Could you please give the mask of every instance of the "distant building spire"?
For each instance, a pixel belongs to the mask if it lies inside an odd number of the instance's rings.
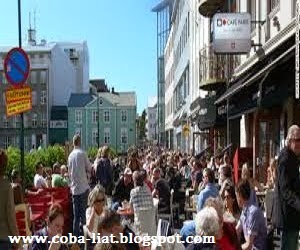
[[[28,44],[33,45],[31,46],[35,46],[36,44],[36,37],[35,22],[35,10],[34,13],[34,28],[31,27],[31,12],[29,12],[29,22],[28,37]]]

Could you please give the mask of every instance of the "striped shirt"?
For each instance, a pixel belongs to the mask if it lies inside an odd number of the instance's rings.
[[[153,208],[153,199],[151,194],[148,188],[144,185],[142,186],[138,186],[131,190],[130,197],[130,202],[132,205],[135,212],[137,211],[144,210],[148,210]]]

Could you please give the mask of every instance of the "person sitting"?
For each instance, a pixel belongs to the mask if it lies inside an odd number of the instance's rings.
[[[218,190],[214,182],[214,173],[211,169],[207,168],[203,170],[203,182],[205,186],[205,187],[200,193],[198,196],[197,205],[197,210],[198,212],[202,209],[207,198],[212,197],[214,198],[218,196],[219,194]]]
[[[222,187],[221,185],[219,193],[222,198],[224,198],[224,195],[225,189],[227,186],[231,186],[233,185],[232,178],[232,171],[230,167],[229,166],[225,166],[224,168],[223,166],[221,171],[223,172],[222,174],[224,179],[222,183]]]
[[[213,238],[212,243],[196,243],[188,245],[187,250],[196,250],[201,249],[210,250],[214,250],[218,249],[215,243],[215,238],[217,238],[220,230],[220,226],[219,219],[217,212],[213,207],[206,207],[201,210],[201,211],[197,213],[195,220],[196,235],[202,236],[208,236]]]
[[[104,189],[99,185],[96,185],[93,189],[89,194],[88,199],[88,207],[86,211],[86,224],[88,229],[90,233],[97,233],[98,231],[98,225],[100,218],[100,216],[104,209],[106,202],[106,197]]]
[[[236,225],[240,217],[240,210],[237,201],[235,193],[235,189],[233,185],[229,186],[226,186],[224,189],[224,195],[223,197],[224,201],[224,205],[225,209],[224,218],[226,218],[227,221],[230,221]]]
[[[256,191],[261,189],[260,186],[260,185],[257,180],[255,180],[250,177],[250,172],[246,163],[242,166],[241,179],[243,180],[247,180],[249,183],[251,188],[250,199],[250,203],[255,204],[253,205],[258,205],[258,200],[256,195]]]
[[[69,179],[68,170],[66,165],[61,165],[60,172],[61,170],[61,175],[63,178],[64,182],[65,182],[69,185],[70,180]]]
[[[124,170],[123,177],[120,178],[116,185],[112,198],[113,206],[112,205],[113,210],[117,210],[119,208],[118,207],[122,206],[122,202],[125,201],[129,201],[130,197],[130,193],[134,186],[133,184],[132,177],[132,172],[130,168],[127,168]]]
[[[144,184],[144,177],[142,173],[136,170],[133,174],[133,181],[135,187],[131,190],[130,197],[130,204],[135,216],[134,217],[135,225],[140,227],[141,233],[148,233],[148,235],[154,235],[155,231],[155,212],[154,208],[152,195]]]
[[[236,188],[236,193],[238,204],[242,211],[238,224],[236,227],[237,235],[239,235],[243,232],[245,239],[245,243],[241,246],[243,250],[244,249],[256,249],[263,250],[267,249],[267,231],[266,222],[263,213],[259,207],[250,202],[251,190],[250,183],[246,180],[241,180],[238,184]]]
[[[60,169],[61,167],[59,163],[57,161],[53,166],[52,182],[52,186],[53,188],[60,187],[65,187],[69,184],[68,183],[63,177],[61,174],[61,169]]]
[[[148,175],[146,170],[143,169],[140,171],[143,177],[143,181],[145,186],[148,188],[151,193],[152,193],[153,189],[154,189],[152,184],[148,178]]]
[[[111,237],[112,234],[114,238],[114,242],[109,241],[109,243],[99,243],[95,246],[94,250],[139,250],[139,245],[135,243],[120,243],[119,238],[120,240],[120,235],[122,234],[128,238],[132,235],[132,238],[136,237],[135,236],[134,232],[131,230],[126,226],[124,227],[122,226],[120,217],[118,214],[111,210],[105,210],[101,213],[98,226],[98,233],[100,233],[101,237]],[[118,241],[118,243],[115,242]]]
[[[36,175],[34,177],[34,187],[37,189],[43,189],[47,188],[47,183],[43,176],[43,166],[41,162],[40,162],[36,164]]]
[[[170,201],[171,195],[170,188],[168,182],[164,179],[160,178],[160,174],[159,175],[156,173],[161,173],[159,172],[161,171],[154,170],[154,171],[159,178],[156,182],[154,186],[154,189],[152,193],[152,196],[159,199],[158,206],[158,213],[162,213],[169,214],[170,212]]]
[[[44,236],[42,237],[47,237],[47,241],[43,243],[39,242],[36,237],[34,237],[32,244],[30,249],[33,250],[55,250],[53,249],[65,250],[69,249],[67,245],[63,244],[62,244],[58,241],[54,243],[55,242],[51,242],[52,238],[56,236],[61,236],[63,232],[64,222],[63,210],[62,209],[60,205],[55,204],[50,207],[50,209],[48,215],[47,226],[36,232],[35,236]]]

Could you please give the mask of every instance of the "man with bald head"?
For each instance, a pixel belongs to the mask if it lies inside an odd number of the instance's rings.
[[[298,158],[300,155],[300,129],[298,125],[294,125],[289,128],[285,144],[285,146],[280,153],[278,161],[277,175],[278,177],[276,181],[276,192],[279,198],[274,202],[278,202],[277,220],[279,221],[279,225],[282,229],[283,234],[282,235],[281,249],[295,250],[298,249],[298,241],[300,225],[300,189],[299,166],[299,162]]]

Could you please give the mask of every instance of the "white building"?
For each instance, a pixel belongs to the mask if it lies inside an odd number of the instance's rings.
[[[150,141],[156,141],[158,137],[158,132],[157,115],[157,104],[152,105],[154,106],[148,106],[147,109],[147,113],[146,132],[147,139]]]
[[[37,148],[40,144],[47,145],[49,141],[51,118],[56,107],[67,106],[71,93],[78,93],[79,91],[86,90],[85,83],[77,77],[85,78],[88,73],[88,61],[80,68],[76,67],[74,62],[75,58],[65,52],[67,45],[61,47],[59,43],[47,43],[43,40],[41,44],[37,44],[33,43],[23,46],[30,59],[30,73],[26,84],[32,88],[32,110],[28,112],[24,113],[25,143],[25,149],[29,150],[33,147]],[[4,59],[7,53],[12,47],[0,47],[0,90],[3,94],[0,98],[0,147],[6,148],[10,145],[19,147],[19,133],[20,121],[19,116],[6,117],[5,104],[5,90],[10,87],[5,78],[3,70],[3,65]],[[87,49],[84,49],[78,60],[81,61],[80,57],[84,58],[84,60],[88,60]],[[82,47],[86,48],[86,43],[83,43]]]
[[[192,52],[190,44],[191,29],[190,25],[191,21],[190,12],[190,1],[176,0],[173,6],[172,24],[170,33],[165,50],[165,66],[166,64],[165,73],[166,88],[165,95],[165,104],[166,116],[165,120],[167,144],[168,148],[177,149],[186,152],[190,150],[189,143],[190,145],[190,135],[186,135],[183,132],[183,127],[188,123],[191,89],[190,90],[191,72],[191,65],[190,61]]]

